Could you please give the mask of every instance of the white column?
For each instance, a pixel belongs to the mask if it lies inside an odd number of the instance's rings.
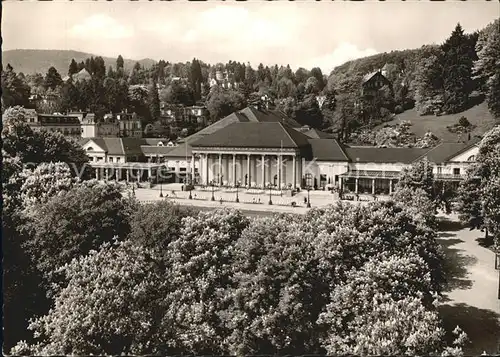
[[[219,167],[218,169],[219,175],[218,180],[219,178],[219,184],[222,185],[221,179],[222,177],[222,154],[219,154],[218,163],[219,163]]]
[[[262,187],[265,188],[265,155],[262,155],[261,170],[261,177]]]
[[[296,189],[296,158],[294,154],[292,157],[293,166],[292,170],[293,184],[293,189]]]
[[[358,193],[358,178],[355,178],[355,193]]]
[[[192,154],[191,161],[191,184],[194,184],[195,172],[195,156],[196,155]]]
[[[305,159],[306,158],[302,158],[301,172],[300,183],[301,183],[300,185],[302,188],[302,180],[303,180],[306,173],[305,170],[306,170]]]
[[[281,190],[282,172],[282,157],[281,155],[277,155],[277,171],[278,185],[278,189]]]
[[[108,181],[109,175],[109,173],[108,168],[105,168],[105,180]]]
[[[130,171],[128,168],[126,171],[126,180],[128,184],[130,181]]]
[[[251,186],[251,182],[250,165],[251,156],[249,153],[247,156],[247,184],[249,188]]]
[[[209,153],[205,154],[205,173],[206,177],[205,180],[205,184],[208,185],[210,181],[209,174]]]
[[[375,194],[375,179],[372,179],[372,194]]]
[[[393,186],[393,181],[391,178],[389,181],[389,194],[392,194]]]
[[[96,180],[99,180],[99,168],[95,168],[95,176]]]
[[[236,186],[236,154],[233,154],[232,167],[232,176],[233,186]]]

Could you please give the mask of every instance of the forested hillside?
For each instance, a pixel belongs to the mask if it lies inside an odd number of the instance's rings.
[[[479,31],[467,35],[459,23],[443,44],[425,45],[420,48],[384,53],[351,61],[337,67],[326,77],[318,66],[311,69],[299,68],[294,72],[289,65],[264,66],[261,62],[255,69],[250,64],[230,61],[226,63],[208,64],[196,58],[187,63],[171,63],[163,59],[149,66],[137,61],[133,66],[120,55],[116,60],[94,57],[66,59],[66,67],[62,70],[52,65],[40,73],[27,74],[4,58],[5,69],[2,73],[3,107],[29,104],[28,97],[34,94],[58,98],[57,111],[88,110],[98,114],[111,111],[129,110],[138,113],[146,123],[158,123],[160,116],[160,103],[187,106],[203,104],[208,108],[211,123],[258,100],[264,105],[277,108],[301,124],[335,133],[340,140],[349,142],[361,132],[371,131],[380,124],[398,121],[395,115],[402,114],[407,121],[416,122],[423,115],[435,118],[434,127],[438,132],[457,123],[464,112],[484,102],[489,111],[483,121],[470,118],[476,126],[484,122],[491,124],[500,116],[500,38],[499,19]],[[369,96],[362,92],[367,75],[379,70],[388,81]],[[66,75],[72,75],[84,68],[91,76],[85,80],[62,81]],[[442,120],[443,115],[456,115],[456,123],[450,124],[449,120]],[[488,130],[492,126],[478,127],[477,134]],[[468,131],[472,128],[455,128],[451,130]]]

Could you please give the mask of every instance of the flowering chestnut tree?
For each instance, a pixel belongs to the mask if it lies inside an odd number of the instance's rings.
[[[225,292],[229,285],[233,269],[234,247],[242,232],[249,225],[249,220],[238,211],[225,209],[208,212],[199,212],[197,216],[183,218],[181,233],[177,238],[171,241],[167,248],[169,269],[168,279],[172,285],[172,290],[169,296],[171,303],[165,314],[176,325],[176,344],[191,353],[204,354],[219,354],[223,352],[224,336],[228,333],[223,327],[217,313],[222,310],[225,302]]]
[[[169,342],[173,332],[169,323],[164,322],[162,311],[168,308],[166,297],[168,290],[168,280],[164,278],[165,271],[159,268],[158,259],[152,251],[132,244],[128,241],[121,243],[116,242],[106,243],[97,251],[92,249],[87,256],[80,257],[61,267],[61,271],[68,281],[67,285],[56,294],[53,307],[48,314],[33,321],[29,328],[34,332],[36,343],[30,344],[21,341],[11,352],[15,354],[48,355],[101,355],[160,354],[169,353]]]

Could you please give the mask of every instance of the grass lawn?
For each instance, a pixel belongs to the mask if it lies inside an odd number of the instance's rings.
[[[386,125],[394,125],[402,121],[410,121],[412,125],[410,130],[419,137],[423,137],[425,133],[429,130],[441,140],[447,142],[458,142],[458,136],[448,131],[447,127],[457,123],[461,116],[465,116],[471,124],[477,127],[472,131],[471,136],[482,135],[489,130],[496,124],[500,124],[500,121],[494,119],[488,109],[485,101],[461,113],[449,115],[436,116],[432,115],[425,116],[421,116],[413,109],[409,110],[397,115],[395,119],[376,126],[374,130],[380,129]],[[468,138],[463,137],[464,141]]]

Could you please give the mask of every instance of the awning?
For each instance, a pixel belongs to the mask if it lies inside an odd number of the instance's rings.
[[[464,178],[464,176],[459,174],[458,175],[450,174],[435,174],[434,177],[436,180],[443,181],[462,181]]]
[[[400,175],[400,171],[386,171],[364,170],[353,170],[347,172],[340,175],[340,177],[349,178],[361,178],[382,179],[398,179]]]
[[[118,162],[89,162],[90,166],[94,168],[98,168],[119,169],[157,169],[162,167],[166,167],[166,163],[152,163],[130,162],[122,163]]]

